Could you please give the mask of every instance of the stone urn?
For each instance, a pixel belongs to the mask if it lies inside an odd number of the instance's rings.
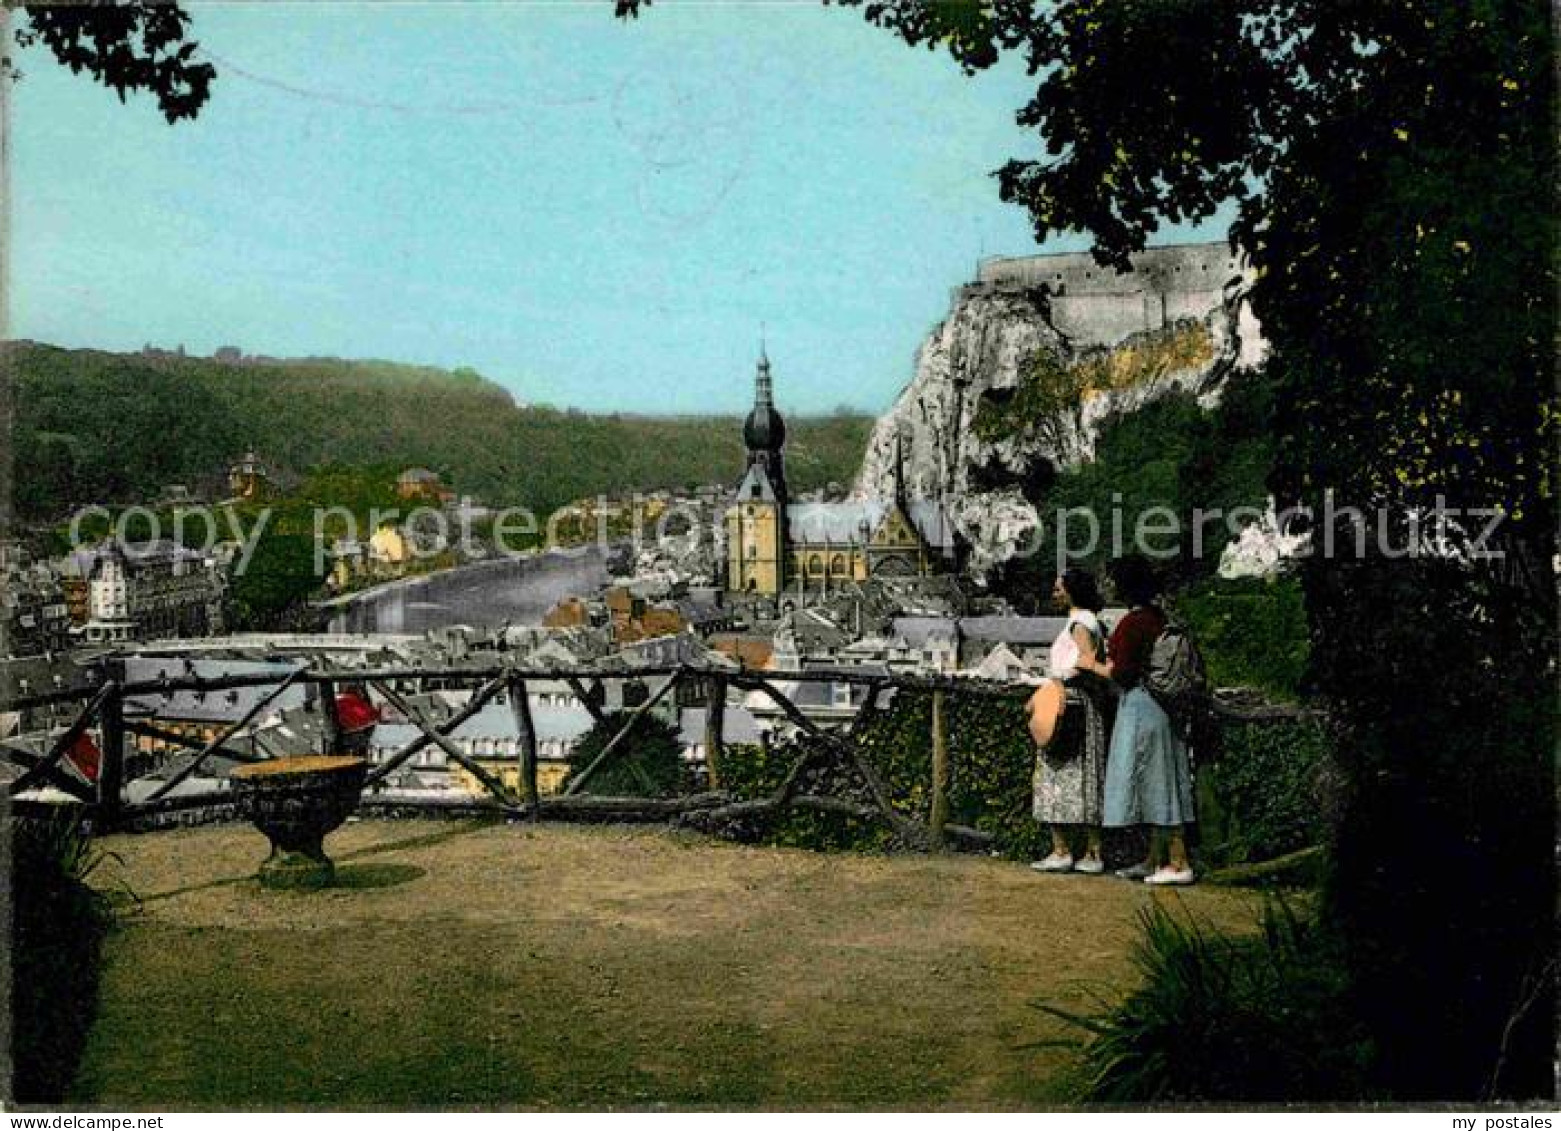
[[[342,824],[357,806],[369,767],[366,759],[334,756],[285,757],[239,767],[231,775],[239,810],[271,841],[271,852],[257,873],[263,885],[276,888],[311,888],[329,885],[335,868],[323,848],[324,837]]]

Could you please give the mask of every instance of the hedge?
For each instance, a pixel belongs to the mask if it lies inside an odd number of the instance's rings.
[[[1269,722],[1225,725],[1220,759],[1199,769],[1200,855],[1207,866],[1264,859],[1321,841],[1324,832],[1318,795],[1327,749],[1325,732],[1314,723]],[[1023,702],[954,694],[946,696],[950,761],[950,821],[992,833],[996,853],[1015,860],[1035,859],[1049,852],[1049,832],[1031,816],[1031,783],[1035,754],[1025,724]],[[883,778],[894,806],[922,821],[929,816],[931,694],[901,689],[856,737],[858,747]],[[793,810],[770,824],[763,837],[768,843],[831,850],[875,850],[887,847],[890,837],[881,822]],[[766,795],[779,786],[796,755],[793,746],[731,746],[723,763],[723,786],[744,799]],[[1142,850],[1141,839],[1118,837],[1112,856],[1123,860]]]

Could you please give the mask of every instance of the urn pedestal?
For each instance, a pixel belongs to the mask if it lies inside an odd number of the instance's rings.
[[[257,873],[262,884],[275,888],[312,888],[330,885],[335,867],[323,849],[324,836],[340,826],[357,806],[369,767],[362,758],[313,756],[284,758],[243,766],[234,771],[232,778],[240,811],[271,841],[271,853]]]

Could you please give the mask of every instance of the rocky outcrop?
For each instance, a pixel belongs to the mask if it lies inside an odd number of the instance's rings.
[[[1131,412],[1173,390],[1184,390],[1212,405],[1232,371],[1258,363],[1263,353],[1262,336],[1246,300],[1247,276],[1240,271],[1219,282],[1219,262],[1211,276],[1209,245],[1144,253],[1141,276],[1085,277],[1077,256],[1042,256],[983,265],[982,280],[957,289],[948,318],[933,330],[918,352],[914,377],[872,434],[853,492],[860,497],[887,497],[894,489],[897,438],[902,449],[905,488],[912,497],[941,498],[973,547],[972,565],[979,570],[1008,558],[1038,525],[1038,516],[1020,488],[1025,481],[1091,459],[1102,422],[1113,415]],[[1036,361],[1053,383],[1037,387]],[[1181,285],[1183,269],[1196,274],[1196,282]]]
[[[1310,552],[1311,542],[1309,533],[1282,530],[1274,502],[1270,499],[1265,513],[1242,528],[1241,532],[1223,549],[1217,575],[1226,579],[1270,577],[1285,572],[1300,558]]]

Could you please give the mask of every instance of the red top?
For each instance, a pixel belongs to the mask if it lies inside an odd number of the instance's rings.
[[[337,720],[342,731],[350,732],[371,728],[380,721],[378,709],[360,694],[349,691],[337,695],[335,700]]]
[[[1154,642],[1166,626],[1166,618],[1162,611],[1152,605],[1133,609],[1120,620],[1107,641],[1107,656],[1113,668],[1112,678],[1121,685],[1130,688],[1138,684],[1148,664]]]

